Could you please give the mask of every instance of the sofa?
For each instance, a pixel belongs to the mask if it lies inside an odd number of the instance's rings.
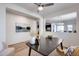
[[[9,48],[6,44],[7,43],[1,42],[0,43],[0,56],[14,56],[15,54],[15,49],[13,47]]]

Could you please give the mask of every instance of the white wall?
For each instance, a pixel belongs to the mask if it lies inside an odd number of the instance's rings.
[[[32,17],[39,18],[37,19],[41,18],[41,16],[35,13],[23,8],[23,7],[20,6],[15,4],[10,3],[6,3],[3,5],[6,5],[6,8],[10,9],[23,13]]]
[[[54,16],[64,15],[62,14],[70,13],[76,11],[77,12],[77,16],[76,25],[77,33],[59,33],[55,32],[57,33],[50,32],[46,32],[45,30],[43,35],[48,36],[46,35],[50,35],[58,37],[64,39],[63,44],[66,46],[75,46],[75,45],[79,46],[79,7],[78,6],[74,6],[76,7],[66,9],[59,11],[58,10],[55,14],[54,12],[51,16],[53,17]],[[50,16],[50,18],[51,18],[51,17]]]
[[[39,16],[36,15],[38,14],[33,14],[35,13],[31,14],[31,12],[30,12],[19,6],[12,4],[0,4],[0,29],[1,27],[0,32],[0,41],[6,41],[6,8],[9,8],[23,13],[32,15],[35,17],[36,17],[40,18],[40,31],[42,35],[44,33],[44,31],[46,36],[47,35],[49,34],[45,32],[44,28],[46,27],[44,27],[45,23],[44,25],[45,21],[46,20],[42,20],[44,19],[39,17]],[[50,17],[61,15],[67,13],[75,11],[77,11],[78,15],[76,29],[77,29],[77,33],[69,33],[71,34],[67,33],[50,33],[55,36],[59,36],[59,37],[64,39],[64,45],[69,45],[67,46],[74,45],[79,45],[79,35],[78,37],[79,33],[79,25],[78,27],[79,23],[79,8],[77,5],[76,7],[64,9],[65,10],[58,11],[52,14]],[[15,40],[14,42],[16,42]]]
[[[26,15],[29,15],[31,17],[38,18],[39,20],[40,16],[39,15],[31,12],[21,7],[14,4],[6,3],[2,3],[4,4],[0,4],[0,43],[2,41],[6,42],[7,41],[6,36],[7,35],[6,28],[6,10],[7,8],[13,10],[17,11]],[[16,41],[15,40],[15,42],[16,42]]]
[[[0,4],[0,42],[3,41],[5,42],[6,40],[5,41],[6,37],[6,25],[5,27],[6,23],[6,19],[5,21],[6,17],[6,10],[4,5],[2,4]]]
[[[7,34],[6,32],[7,36],[6,34],[7,40],[6,38],[7,42],[8,45],[17,43],[22,42],[29,41],[27,40],[31,39],[31,33],[32,32],[36,32],[36,20],[31,19],[27,17],[17,15],[10,13],[7,12],[6,17],[7,15],[6,19],[7,20],[6,23]],[[14,29],[16,29],[15,25],[16,23],[20,23],[30,25],[31,26],[31,32],[21,32],[16,32],[16,30]]]

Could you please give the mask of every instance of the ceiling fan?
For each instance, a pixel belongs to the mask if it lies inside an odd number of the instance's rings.
[[[41,11],[45,8],[43,7],[48,7],[49,6],[54,5],[54,3],[33,3],[38,6],[38,11]]]

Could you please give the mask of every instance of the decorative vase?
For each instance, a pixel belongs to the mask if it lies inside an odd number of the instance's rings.
[[[35,44],[35,42],[36,38],[34,37],[30,40],[30,44]]]

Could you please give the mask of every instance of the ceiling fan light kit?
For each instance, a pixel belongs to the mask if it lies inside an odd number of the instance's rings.
[[[38,9],[40,11],[42,11],[44,8],[41,6],[39,6]]]
[[[45,8],[43,7],[48,7],[49,6],[54,5],[54,3],[33,3],[38,6],[38,11],[41,11]]]

